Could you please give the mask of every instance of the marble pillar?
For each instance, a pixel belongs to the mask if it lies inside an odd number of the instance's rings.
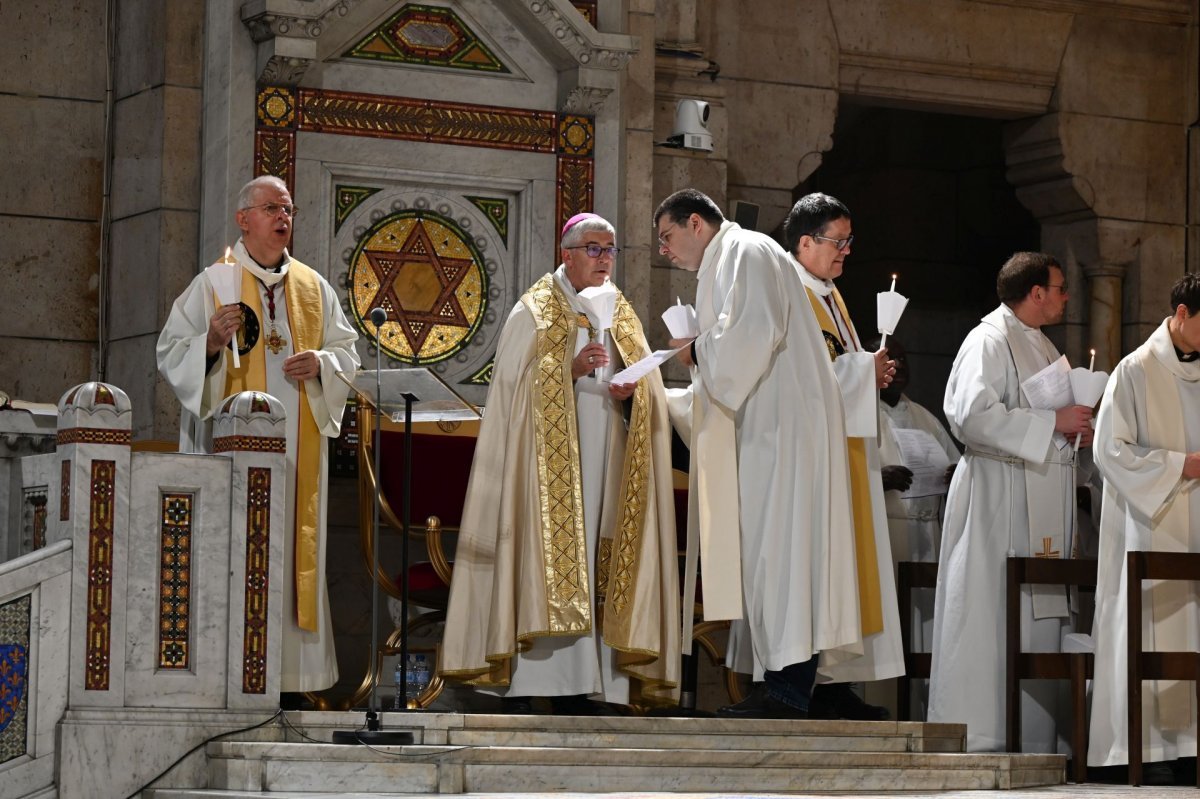
[[[1082,267],[1088,286],[1088,346],[1095,354],[1095,369],[1110,372],[1122,356],[1122,300],[1123,282],[1126,271],[1126,265],[1100,263]]]

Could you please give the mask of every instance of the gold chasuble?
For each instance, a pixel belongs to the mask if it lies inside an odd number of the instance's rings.
[[[678,583],[669,444],[670,427],[660,375],[656,372],[636,383],[627,430],[619,421],[609,435],[610,468],[604,481],[598,552],[587,553],[575,389],[571,369],[580,321],[550,273],[525,292],[502,334],[468,490],[454,570],[439,674],[483,686],[507,686],[511,679],[514,655],[542,636],[589,636],[598,627],[606,644],[617,652],[617,668],[638,680],[631,684],[631,702],[669,702],[679,680]],[[624,364],[632,364],[649,353],[641,326],[627,300],[618,292],[610,334]],[[596,587],[589,586],[589,557],[596,559]],[[592,620],[593,605],[601,619]]]
[[[294,540],[297,623],[301,629],[315,632],[318,628],[318,545],[320,494],[320,461],[322,438],[312,414],[304,384],[298,384],[300,416],[297,427],[295,536]],[[289,262],[287,276],[279,285],[284,284],[292,353],[320,349],[323,341],[323,315],[321,289],[314,270],[292,258]],[[265,329],[248,354],[241,356],[241,368],[234,368],[231,353],[226,351],[226,376],[225,397],[246,390],[266,391],[265,352],[267,335]],[[242,269],[241,301],[253,310],[259,319],[263,319],[258,281],[248,270]]]
[[[851,482],[851,497],[853,514],[859,594],[861,626],[863,636],[881,632],[884,626],[870,488],[870,481],[865,438],[847,437],[847,448]],[[831,361],[850,349],[858,348],[848,346],[823,299],[810,289],[806,288],[813,309],[829,350]],[[835,289],[831,294],[844,320],[850,317],[839,292]]]

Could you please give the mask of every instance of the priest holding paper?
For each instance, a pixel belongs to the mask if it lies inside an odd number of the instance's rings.
[[[967,447],[948,494],[935,599],[929,721],[967,723],[970,751],[1003,751],[1005,744],[1005,570],[1008,556],[1067,557],[1074,503],[1073,440],[1078,433],[1083,447],[1091,445],[1091,407],[1068,404],[1051,411],[1030,400],[1030,391],[1061,356],[1040,328],[1062,322],[1068,298],[1063,270],[1053,257],[1042,253],[1023,252],[1012,255],[997,275],[997,292],[1002,304],[969,333],[957,354],[945,393],[944,410],[953,434]],[[1061,586],[1026,586],[1021,596],[1023,651],[1059,651],[1062,633],[1071,629],[1066,592]],[[1022,751],[1056,752],[1057,687],[1053,682],[1031,681],[1023,683]]]
[[[650,353],[640,322],[629,303],[610,281],[617,251],[613,226],[598,215],[587,213],[570,218],[561,232],[561,265],[531,286],[511,312],[501,334],[467,494],[456,553],[439,673],[500,695],[505,712],[530,713],[533,697],[548,697],[555,714],[588,715],[607,712],[602,702],[666,704],[677,698],[680,661],[679,596],[669,422],[663,386],[657,369],[629,385],[607,382],[618,361],[630,366]]]
[[[1105,480],[1101,521],[1095,624],[1095,670],[1088,766],[1104,766],[1128,763],[1126,615],[1126,553],[1133,550],[1200,553],[1200,412],[1200,275],[1188,274],[1176,281],[1169,298],[1172,312],[1141,346],[1118,364],[1107,386],[1098,414],[1094,458]],[[1191,682],[1156,681],[1143,683],[1143,762],[1169,761],[1196,755],[1195,693]],[[1200,595],[1194,582],[1147,582],[1142,585],[1143,641],[1147,648],[1168,651],[1198,651],[1200,647]]]
[[[672,395],[672,419],[691,448],[685,625],[690,630],[692,585],[699,550],[705,619],[735,619],[730,649],[734,669],[753,672],[757,687],[743,702],[717,710],[719,715],[734,717],[806,718],[819,657],[829,662],[862,654],[843,417],[836,382],[804,288],[788,255],[772,239],[727,220],[708,196],[689,188],[665,198],[654,214],[660,250],[676,266],[697,273],[696,309],[699,333],[678,356],[693,368],[690,388]]]
[[[198,275],[174,304],[157,344],[158,368],[182,404],[180,452],[211,452],[211,416],[225,397],[246,390],[264,391],[280,400],[286,409],[288,478],[286,495],[284,609],[282,648],[282,690],[288,692],[318,691],[332,686],[338,676],[325,578],[327,439],[338,435],[349,388],[335,373],[354,371],[360,363],[354,347],[358,336],[343,314],[338,296],[324,277],[290,256],[287,250],[296,210],[286,186],[280,179],[265,175],[245,184],[238,197],[235,221],[243,234],[229,256]]]
[[[885,348],[867,352],[833,281],[841,275],[854,238],[849,209],[835,197],[815,192],[797,200],[784,224],[785,241],[821,330],[837,381],[845,417],[854,523],[853,542],[857,556],[858,584],[865,656],[839,664],[822,665],[814,698],[815,716],[876,721],[888,717],[887,708],[866,703],[851,689],[850,682],[879,681],[904,674],[904,657],[878,446],[879,390],[889,385],[896,369]],[[905,299],[894,292],[895,278],[889,294],[899,298],[898,311],[903,311]],[[894,328],[899,313],[892,313],[884,330]]]

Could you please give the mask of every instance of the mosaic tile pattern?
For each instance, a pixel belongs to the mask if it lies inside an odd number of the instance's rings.
[[[243,659],[243,694],[262,694],[266,693],[266,675],[268,620],[269,567],[271,495],[271,472],[270,468],[250,467],[248,471],[247,526]]]
[[[86,428],[67,428],[58,430],[56,437],[56,445],[61,446],[72,444],[100,444],[129,446],[132,440],[132,430],[121,430]]]
[[[161,500],[160,543],[159,629],[159,669],[189,669],[191,564],[193,511],[194,495],[179,493],[162,493]]]
[[[480,210],[497,231],[506,247],[508,243],[508,232],[509,202],[504,199],[471,196],[464,197]]]
[[[86,633],[85,690],[108,690],[110,674],[110,639],[111,631],[114,518],[114,487],[116,472],[114,461],[94,460],[91,471],[89,539],[86,606],[87,614]]]
[[[336,233],[353,210],[372,195],[378,192],[379,188],[337,185],[335,189],[334,220]]]
[[[62,460],[61,465],[60,494],[60,510],[59,517],[60,521],[68,521],[70,517],[70,500],[71,464],[70,460]]]
[[[495,363],[495,355],[493,355],[486,364],[474,374],[461,382],[462,384],[471,385],[490,385]]]
[[[29,594],[0,605],[0,764],[27,754],[29,655],[31,632],[31,598]]]
[[[512,72],[469,26],[450,8],[408,3],[343,53],[344,58],[403,64],[431,66],[480,72],[508,74]]]

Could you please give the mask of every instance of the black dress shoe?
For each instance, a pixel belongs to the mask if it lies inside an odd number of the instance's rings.
[[[853,691],[848,683],[821,684],[814,687],[809,709],[809,718],[818,719],[836,719],[874,721],[888,720],[890,714],[887,708],[866,703]]]
[[[554,696],[549,698],[554,715],[575,716],[609,716],[620,715],[606,703],[590,699],[585,695]]]
[[[501,713],[511,715],[529,715],[533,713],[532,702],[530,697],[522,696],[506,696],[500,698]]]
[[[769,696],[764,683],[755,683],[748,696],[736,704],[719,707],[716,712],[717,717],[752,719],[807,719],[808,713]]]

